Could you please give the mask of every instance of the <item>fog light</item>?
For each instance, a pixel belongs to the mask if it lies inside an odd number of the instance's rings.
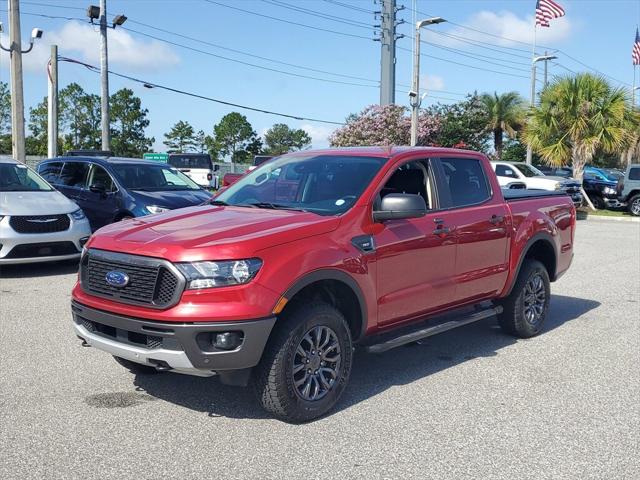
[[[225,332],[216,334],[213,340],[213,346],[218,349],[225,350],[233,350],[240,346],[242,342],[243,338],[242,334],[239,332]]]

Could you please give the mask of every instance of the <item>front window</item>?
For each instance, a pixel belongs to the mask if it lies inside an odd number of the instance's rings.
[[[336,155],[299,155],[281,157],[266,163],[249,173],[218,196],[215,201],[230,205],[263,208],[267,208],[305,210],[322,215],[335,215],[343,213],[351,208],[382,166],[389,159],[378,157],[344,156]]]
[[[184,174],[174,168],[162,165],[130,164],[112,164],[112,170],[122,185],[127,189],[145,191],[168,191],[191,190],[201,190],[199,186]]]
[[[20,191],[25,192],[50,191],[53,189],[39,175],[26,166],[21,164],[5,163],[0,163],[0,192],[5,192]]]
[[[544,176],[544,173],[539,170],[536,168],[530,165],[524,164],[518,164],[517,167],[522,174],[526,177]]]

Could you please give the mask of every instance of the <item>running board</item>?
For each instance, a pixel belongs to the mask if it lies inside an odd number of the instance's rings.
[[[422,339],[459,327],[478,321],[500,314],[503,310],[502,306],[495,306],[468,314],[460,316],[452,320],[447,321],[405,334],[380,343],[370,345],[365,347],[366,351],[372,353],[381,353],[400,346],[415,342]]]

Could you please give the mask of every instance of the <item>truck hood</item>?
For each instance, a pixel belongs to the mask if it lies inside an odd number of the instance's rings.
[[[338,217],[328,217],[306,212],[238,207],[204,205],[120,222],[103,227],[93,235],[87,247],[162,258],[175,262],[186,261],[234,259],[256,257],[259,251],[278,245],[329,232],[336,229],[340,221]]]
[[[0,192],[0,215],[17,216],[44,215],[51,215],[71,213],[79,208],[77,204],[70,200],[58,191],[55,190],[51,191],[23,192]]]

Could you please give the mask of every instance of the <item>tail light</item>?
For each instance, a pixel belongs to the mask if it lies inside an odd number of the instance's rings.
[[[207,176],[207,180],[210,181],[214,178],[213,177],[212,173],[208,173]]]

